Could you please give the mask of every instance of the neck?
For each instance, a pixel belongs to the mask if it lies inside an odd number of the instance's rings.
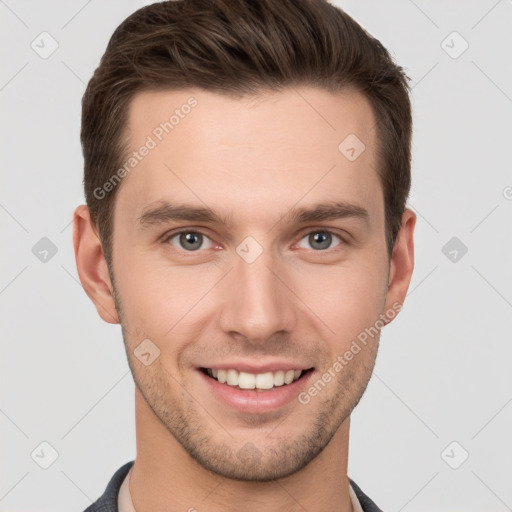
[[[194,460],[165,428],[151,410],[136,387],[135,392],[137,457],[133,466],[130,481],[130,493],[136,512],[174,512],[207,510],[211,512],[242,510],[246,512],[260,512],[262,508],[267,512],[293,512],[297,511],[320,512],[352,512],[347,473],[350,416],[345,420],[324,450],[301,470],[287,477],[268,482],[252,482],[233,480],[219,476],[207,470]]]

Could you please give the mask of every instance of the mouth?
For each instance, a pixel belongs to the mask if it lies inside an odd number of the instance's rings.
[[[253,390],[258,391],[272,391],[281,387],[286,387],[304,378],[312,372],[315,368],[303,369],[278,370],[270,372],[258,373],[253,373],[231,369],[227,369],[205,368],[201,367],[200,371],[210,378],[220,383],[235,389],[245,391]]]

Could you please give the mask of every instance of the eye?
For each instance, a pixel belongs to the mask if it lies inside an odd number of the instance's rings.
[[[195,252],[201,249],[210,249],[215,246],[211,239],[201,232],[190,230],[183,230],[176,232],[164,236],[162,243],[168,243],[181,250],[188,252]],[[315,230],[304,236],[298,244],[299,247],[307,249],[312,248],[318,252],[324,252],[331,247],[333,241],[333,237],[338,239],[341,242],[337,245],[341,245],[345,242],[339,235],[327,230]],[[305,248],[303,240],[311,246]]]
[[[184,230],[179,232],[171,234],[163,239],[164,243],[170,242],[171,244],[177,246],[171,241],[177,237],[178,249],[183,249],[189,252],[193,252],[198,250],[202,248],[204,249],[208,249],[212,247],[212,242],[207,236],[200,232],[188,230]],[[208,247],[202,247],[206,239],[210,244]]]
[[[323,251],[330,248],[332,242],[334,237],[338,239],[343,243],[345,241],[339,236],[330,231],[321,230],[317,230],[311,232],[300,240],[299,246],[303,248],[307,248],[300,245],[303,240],[307,239],[307,243],[311,244],[314,250]]]

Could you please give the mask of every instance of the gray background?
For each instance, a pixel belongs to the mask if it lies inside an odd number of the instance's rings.
[[[413,152],[413,186],[409,204],[417,213],[416,265],[403,313],[383,333],[375,371],[365,395],[352,416],[349,474],[384,511],[512,511],[512,350],[510,339],[512,312],[512,164],[512,2],[508,0],[453,1],[399,0],[392,1],[348,0],[337,3],[386,46],[412,78],[415,125]],[[136,8],[151,2],[131,1],[0,1],[2,74],[0,80],[2,185],[0,190],[1,252],[0,298],[2,351],[0,420],[2,433],[0,511],[81,511],[100,495],[115,470],[135,457],[134,386],[127,364],[119,326],[103,323],[78,281],[72,245],[72,211],[83,202],[81,151],[79,141],[80,105],[83,92],[115,27]],[[48,245],[47,237],[58,251],[45,262],[35,255]],[[52,449],[40,443],[48,442],[59,455],[47,470],[39,466],[50,463]],[[56,52],[44,59],[40,54],[51,49],[52,39],[58,42]]]

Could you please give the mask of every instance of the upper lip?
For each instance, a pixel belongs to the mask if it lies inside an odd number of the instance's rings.
[[[220,369],[228,370],[229,369],[234,369],[240,372],[241,371],[256,374],[271,372],[275,372],[281,370],[285,371],[292,370],[301,370],[305,371],[313,367],[312,366],[290,361],[271,361],[264,364],[257,364],[253,362],[241,361],[238,362],[234,361],[232,362],[213,363],[201,366],[201,368]]]

